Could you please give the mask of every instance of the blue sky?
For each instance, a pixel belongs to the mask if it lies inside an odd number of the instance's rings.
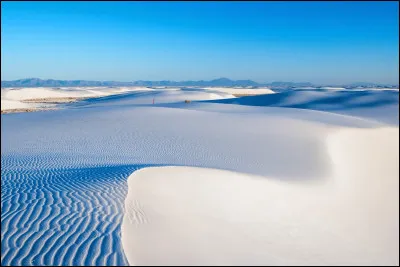
[[[399,16],[399,2],[1,2],[1,80],[12,80],[22,78],[106,80],[124,81],[141,80],[205,80],[223,77],[234,79],[250,79],[260,82],[285,81],[308,81],[316,83],[345,83],[361,81],[387,83],[398,83],[399,61]]]

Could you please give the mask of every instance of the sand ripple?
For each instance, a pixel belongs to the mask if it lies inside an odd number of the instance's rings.
[[[34,169],[22,171],[20,169],[6,168],[2,166],[1,177],[1,193],[2,197],[1,206],[1,265],[8,265],[127,265],[126,260],[121,248],[120,235],[120,225],[123,215],[123,204],[126,193],[126,179],[138,166],[114,166],[73,169]]]

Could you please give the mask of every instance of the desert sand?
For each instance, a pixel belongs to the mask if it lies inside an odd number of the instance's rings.
[[[47,93],[37,93],[37,89],[25,88],[23,92],[2,92],[2,101],[16,101],[25,105],[44,105],[40,103],[23,103],[26,99],[61,97],[83,97],[87,99],[71,103],[54,104],[57,110],[1,115],[1,242],[1,265],[198,265],[202,264],[237,265],[399,265],[399,145],[398,92],[386,90],[324,90],[302,89],[235,98],[232,87],[229,92],[206,89],[111,89],[50,89],[39,89]]]

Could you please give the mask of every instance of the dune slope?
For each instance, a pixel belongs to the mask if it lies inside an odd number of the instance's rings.
[[[396,128],[376,129],[343,129],[327,137],[327,146],[334,170],[322,180],[306,181],[286,181],[263,176],[254,176],[246,174],[205,168],[181,167],[159,167],[147,168],[134,172],[128,179],[129,189],[125,204],[126,211],[122,227],[122,241],[129,263],[136,265],[159,265],[167,263],[173,265],[267,265],[396,265],[399,261],[399,168],[395,166],[399,159],[399,152],[389,148],[399,144],[398,136],[399,132]]]
[[[399,90],[377,90],[372,88],[363,90],[331,90],[325,89],[309,90],[301,89],[287,90],[279,93],[256,96],[250,96],[233,99],[229,99],[213,100],[214,103],[222,103],[243,105],[258,106],[285,107],[325,111],[371,119],[391,124],[399,125]]]

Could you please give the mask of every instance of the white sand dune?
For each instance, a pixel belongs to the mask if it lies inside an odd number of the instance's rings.
[[[24,108],[34,108],[38,107],[38,105],[33,103],[24,103],[20,101],[15,100],[1,99],[1,110],[17,109]]]
[[[233,94],[252,95],[268,94],[272,94],[275,92],[269,88],[257,88],[253,89],[245,88],[236,88],[216,87],[205,87],[201,89],[210,90],[226,93],[229,94]]]
[[[337,90],[344,90],[347,88],[341,87],[332,87],[326,86],[328,87],[320,87],[320,89]]]
[[[398,128],[382,128],[378,129],[345,129],[334,133],[326,139],[327,147],[332,163],[330,175],[314,181],[287,182],[270,177],[255,176],[219,170],[188,167],[165,167],[147,168],[134,172],[128,179],[129,190],[125,203],[126,212],[122,228],[122,241],[127,258],[132,265],[161,265],[167,263],[171,265],[334,265],[394,265],[399,263],[399,170],[398,166],[399,152],[390,147],[399,145]]]
[[[342,90],[338,91],[328,90],[311,90],[288,90],[280,93],[256,96],[249,96],[233,99],[225,99],[212,101],[216,103],[223,103],[244,105],[257,106],[285,107],[326,111],[334,113],[348,115],[381,121],[386,123],[398,125],[399,121],[399,91],[385,90]]]
[[[235,98],[234,96],[226,93],[214,91],[210,92],[203,90],[193,90],[195,91],[176,89],[156,89],[158,90],[144,91],[138,91],[128,92],[121,94],[116,95],[112,95],[94,99],[88,99],[84,101],[79,102],[74,106],[90,106],[131,105],[150,105],[154,104],[175,103],[183,103],[187,100],[191,101],[224,99],[231,98]]]
[[[36,108],[44,105],[36,105],[31,103],[27,103],[21,102],[25,100],[40,99],[63,98],[68,98],[74,97],[74,98],[97,97],[117,94],[126,92],[131,91],[150,91],[154,89],[152,89],[141,87],[77,87],[70,88],[68,87],[59,88],[52,88],[40,87],[36,88],[1,88],[1,110],[15,109],[20,108]]]
[[[388,127],[383,119],[355,114],[350,116],[323,109],[273,107],[243,103],[234,104],[231,95],[202,90],[167,90],[158,89],[145,92],[124,92],[65,105],[59,110],[44,112],[1,115],[1,265],[116,265],[139,264],[268,264],[398,264],[398,177],[398,126]],[[345,97],[335,103],[344,109],[352,109],[358,104],[344,105],[349,98]],[[376,107],[368,102],[359,112],[373,113]],[[382,101],[379,108],[392,107],[397,102]],[[372,101],[390,96],[370,95]],[[316,95],[314,99],[323,98],[327,95]],[[156,104],[148,103],[156,96]],[[178,166],[164,169],[159,166]],[[257,96],[255,101],[267,96]],[[194,101],[186,104],[187,99]]]
[[[19,89],[7,90],[5,94],[4,95],[5,98],[16,100],[22,100],[42,98],[67,97],[76,97],[83,96],[81,97],[88,95],[85,91],[76,90],[72,91],[63,90],[59,89],[45,88],[23,88]]]
[[[370,87],[372,88],[354,88],[350,90],[369,90],[384,91],[397,91],[398,93],[399,89],[400,88],[376,88]]]
[[[2,89],[2,93],[1,97],[2,101],[1,110],[5,110],[23,108],[35,108],[49,106],[44,104],[40,105],[23,102],[25,100],[32,100],[64,98],[88,98],[109,97],[103,99],[85,102],[84,104],[97,104],[104,105],[105,101],[109,104],[115,103],[117,105],[130,103],[135,104],[153,104],[153,98],[155,103],[164,103],[181,102],[187,100],[208,100],[230,98],[235,98],[230,94],[216,90],[212,91],[197,90],[193,91],[182,90],[179,88],[167,88],[157,89],[142,87],[78,87],[76,88],[20,88]],[[122,96],[117,96],[121,94]]]

